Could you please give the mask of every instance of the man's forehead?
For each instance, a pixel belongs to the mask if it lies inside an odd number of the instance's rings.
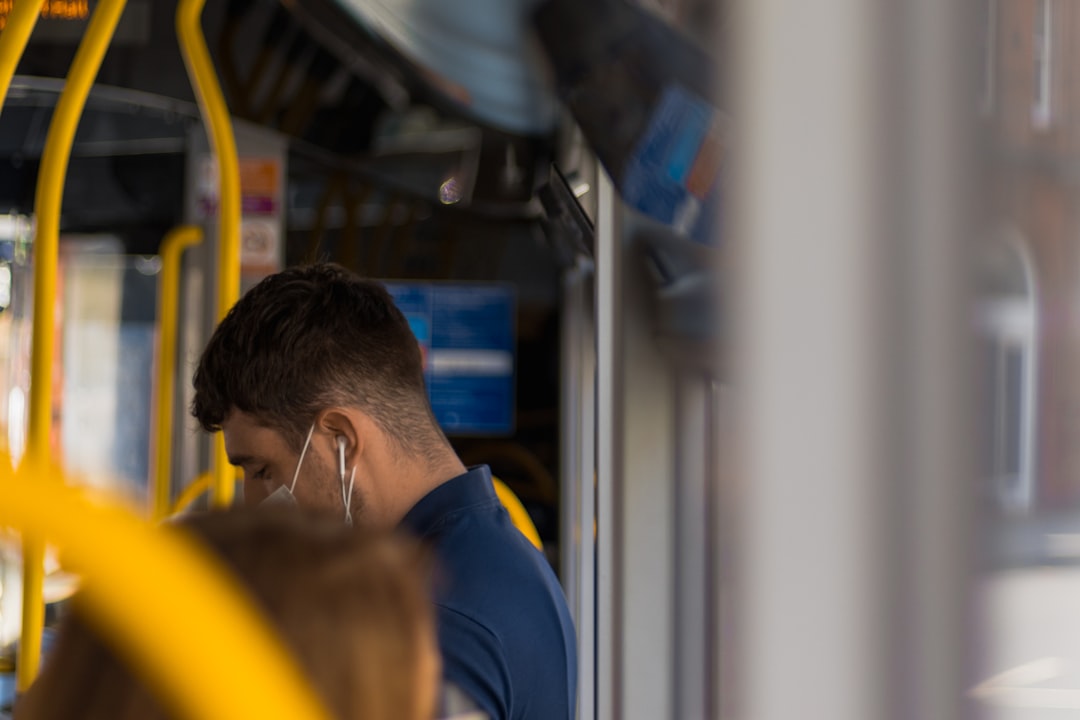
[[[223,430],[242,430],[247,429],[266,428],[265,424],[261,423],[256,415],[233,408],[225,417],[221,424]]]

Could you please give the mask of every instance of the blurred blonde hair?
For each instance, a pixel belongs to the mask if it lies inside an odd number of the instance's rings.
[[[345,527],[337,520],[307,511],[259,508],[190,516],[181,525],[208,545],[236,574],[268,616],[335,717],[350,720],[428,720],[424,699],[435,695],[435,688],[422,688],[424,655],[435,647],[434,615],[428,589],[429,563],[418,545],[402,538]],[[171,718],[80,617],[77,600],[70,614],[64,620],[54,650],[38,681],[15,706],[17,720]],[[429,680],[437,682],[437,671]]]

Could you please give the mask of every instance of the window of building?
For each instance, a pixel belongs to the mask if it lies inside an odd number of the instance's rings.
[[[1044,128],[1050,125],[1052,105],[1051,99],[1052,61],[1052,0],[1037,0],[1034,21],[1033,42],[1034,64],[1032,119],[1033,125],[1039,128]]]
[[[982,474],[1001,506],[1008,510],[1029,509],[1034,498],[1034,465],[1037,331],[1037,306],[1031,265],[1019,240],[992,244],[984,257],[979,308],[980,362],[983,381],[980,416],[982,420]]]
[[[996,66],[998,11],[998,0],[981,0],[980,5],[980,65],[981,69],[980,88],[980,111],[984,114],[988,115],[992,113],[994,108],[996,87]]]

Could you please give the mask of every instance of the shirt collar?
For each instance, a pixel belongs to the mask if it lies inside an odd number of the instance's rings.
[[[448,480],[432,490],[411,508],[402,520],[401,525],[416,534],[422,536],[431,530],[435,524],[449,513],[468,507],[497,503],[498,499],[495,493],[490,470],[487,465],[480,465],[471,468],[465,473]]]

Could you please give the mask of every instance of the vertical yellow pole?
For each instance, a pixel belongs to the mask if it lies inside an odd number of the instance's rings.
[[[32,330],[30,403],[25,473],[27,477],[44,478],[51,465],[52,392],[54,344],[54,318],[57,275],[60,212],[64,185],[76,129],[91,88],[127,0],[101,0],[75,55],[64,89],[59,98],[49,129],[39,171],[35,201],[37,229],[34,241],[34,306]],[[39,538],[24,537],[23,563],[24,567],[23,620],[17,670],[17,687],[22,690],[28,687],[36,675],[40,659],[40,645],[44,614],[42,595],[43,569],[43,544]]]
[[[33,668],[38,664],[40,630],[43,624],[42,588],[43,576],[43,548],[41,542],[32,537],[25,537],[23,554],[25,571],[23,628],[31,628],[35,635],[27,662],[21,662],[28,657],[26,651],[21,651],[19,667],[19,686],[24,687],[29,683],[29,679],[24,679],[24,665]],[[40,13],[43,0],[22,0],[13,9],[4,30],[0,34],[0,110],[3,107],[11,82]],[[21,649],[27,646],[25,630]]]
[[[157,386],[158,390],[156,426],[156,467],[151,483],[150,502],[151,519],[160,520],[169,515],[171,483],[172,440],[180,286],[180,274],[183,252],[188,247],[202,242],[203,235],[201,227],[187,225],[175,228],[166,235],[161,246],[162,269],[159,287],[158,311],[159,323]]]
[[[10,84],[41,11],[44,0],[20,0],[14,6],[0,35],[0,109],[2,109]]]
[[[219,179],[218,236],[218,268],[217,317],[220,322],[239,297],[240,263],[240,226],[241,218],[239,161],[229,112],[216,76],[201,27],[201,13],[206,0],[179,0],[176,21],[179,42],[204,121],[209,127],[210,142],[216,159]],[[214,439],[213,484],[212,502],[216,506],[228,506],[233,500],[235,474],[227,460],[223,438],[219,433]]]

